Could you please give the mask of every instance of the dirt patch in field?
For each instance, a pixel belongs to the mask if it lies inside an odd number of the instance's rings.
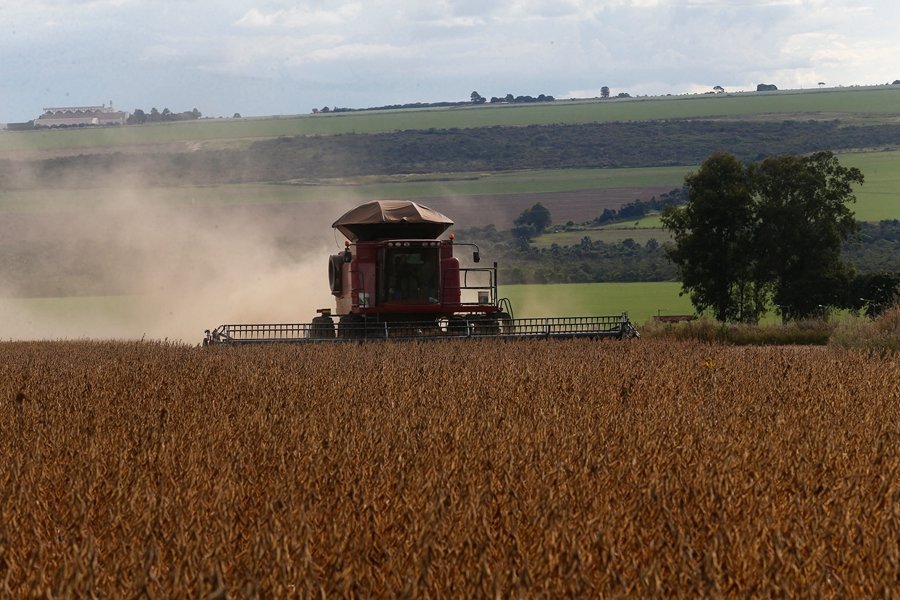
[[[551,192],[424,198],[415,200],[447,215],[455,221],[457,227],[483,226],[492,223],[499,229],[509,229],[518,216],[536,203],[540,203],[550,211],[553,224],[564,224],[569,221],[580,223],[596,218],[606,209],[617,209],[627,203],[637,199],[644,200],[671,191],[671,186],[597,189],[566,192]]]

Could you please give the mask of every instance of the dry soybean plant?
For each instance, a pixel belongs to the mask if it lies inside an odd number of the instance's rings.
[[[162,343],[67,342],[0,343],[0,597],[232,597],[739,596],[890,597],[900,586],[900,358],[837,348],[737,347],[661,340],[591,341],[390,343],[202,349]]]

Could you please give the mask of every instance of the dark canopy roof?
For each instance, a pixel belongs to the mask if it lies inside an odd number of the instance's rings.
[[[352,241],[370,241],[393,238],[405,239],[436,239],[453,224],[452,220],[437,211],[411,201],[399,200],[380,200],[367,203],[350,210],[331,225]]]

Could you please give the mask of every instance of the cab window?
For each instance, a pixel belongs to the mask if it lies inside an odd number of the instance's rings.
[[[381,283],[379,290],[380,301],[390,303],[394,302],[405,303],[439,303],[439,248],[401,247],[403,248],[385,248],[383,254]]]

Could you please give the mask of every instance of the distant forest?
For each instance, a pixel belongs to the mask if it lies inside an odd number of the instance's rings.
[[[201,118],[202,114],[197,108],[187,111],[176,113],[167,108],[160,112],[157,108],[153,107],[148,114],[141,109],[135,109],[132,114],[128,117],[127,122],[130,125],[137,125],[145,123],[173,122],[177,121],[196,120]]]
[[[121,174],[152,185],[221,184],[386,174],[489,171],[505,171],[518,169],[673,166],[697,165],[715,151],[726,149],[742,160],[758,160],[766,156],[859,148],[897,147],[900,142],[900,124],[867,126],[843,126],[837,121],[785,121],[780,123],[745,121],[675,120],[665,121],[433,130],[413,130],[387,133],[281,137],[254,142],[246,149],[201,149],[190,152],[159,151],[98,153],[27,161],[12,159],[0,160],[0,187],[6,189],[71,186],[87,180],[85,173]]]
[[[449,108],[484,104],[489,101],[474,90],[469,101],[446,101],[426,103],[422,102],[386,105],[373,107],[361,108],[325,107],[312,109],[312,114],[327,113],[334,113],[389,110],[406,109],[441,108]],[[504,97],[491,97],[489,103],[494,104],[521,104],[551,102],[556,101],[552,95],[541,94],[536,97],[525,95],[514,96],[511,92]]]

